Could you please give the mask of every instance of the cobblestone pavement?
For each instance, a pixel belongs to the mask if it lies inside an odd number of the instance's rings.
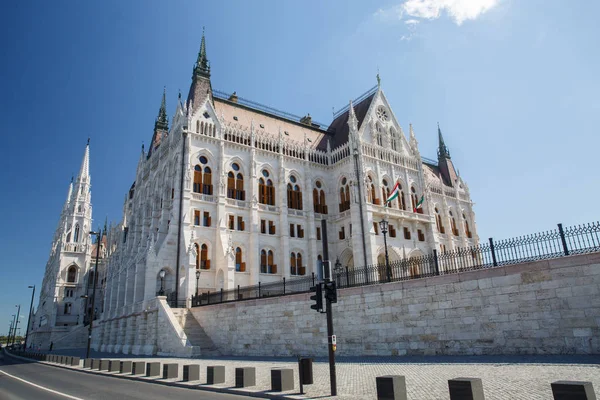
[[[552,399],[551,382],[562,380],[592,381],[596,394],[600,394],[600,356],[550,356],[536,357],[520,356],[502,357],[475,357],[340,358],[337,363],[338,399],[376,399],[376,376],[389,375],[405,375],[409,400],[426,400],[449,399],[447,384],[448,379],[460,377],[477,377],[482,379],[486,400],[545,400]],[[200,381],[191,384],[202,384],[206,382],[206,367],[210,365],[226,365],[226,383],[217,387],[232,388],[235,382],[234,371],[236,367],[248,366],[256,367],[257,386],[244,390],[258,392],[270,391],[270,368],[294,368],[295,390],[284,393],[293,397],[304,398],[298,395],[298,365],[294,358],[246,358],[236,357],[185,359],[153,357],[155,358],[135,358],[140,361],[178,362],[182,365],[189,364],[199,364],[201,368]],[[313,369],[314,385],[305,385],[305,398],[330,398],[328,359],[317,358]],[[96,353],[93,357],[117,358],[116,354]],[[123,355],[121,359],[126,359],[132,357]],[[69,354],[68,350],[60,354]]]

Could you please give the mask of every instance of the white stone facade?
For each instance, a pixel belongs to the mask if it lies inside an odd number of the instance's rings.
[[[109,256],[102,328],[97,345],[117,351],[132,350],[121,347],[132,341],[115,339],[123,332],[119,325],[138,308],[161,293],[176,297],[184,305],[196,291],[196,271],[201,271],[197,286],[200,292],[223,290],[315,274],[323,254],[321,220],[326,220],[329,258],[351,268],[381,262],[384,254],[384,240],[377,223],[385,217],[391,226],[387,239],[390,261],[478,244],[475,219],[467,185],[456,173],[440,133],[440,155],[437,163],[422,159],[412,125],[408,141],[381,88],[377,87],[339,113],[328,129],[313,123],[310,116],[297,120],[239,100],[235,93],[229,97],[213,93],[203,39],[188,98],[185,102],[179,99],[169,130],[164,95],[149,151],[142,149],[133,185],[125,198],[122,222],[113,232],[109,248],[115,251]],[[385,208],[385,198],[397,182],[402,186],[402,196]],[[418,211],[414,211],[422,197],[424,202]]]

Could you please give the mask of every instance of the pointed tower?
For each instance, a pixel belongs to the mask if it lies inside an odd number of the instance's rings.
[[[210,78],[210,66],[206,52],[206,44],[204,30],[203,30],[201,44],[196,63],[194,65],[192,80],[187,100],[188,113],[193,115],[196,110],[202,106],[207,99],[212,102],[212,88]]]
[[[91,227],[92,216],[91,197],[91,179],[89,171],[90,151],[88,138],[79,172],[75,180],[71,180],[68,191],[68,195],[62,210],[59,225],[56,232],[51,254],[47,263],[38,306],[32,326],[32,343],[47,348],[52,341],[57,345],[57,340],[70,330],[75,328],[84,322],[85,302],[82,298],[86,294],[91,249],[89,232]],[[85,331],[81,334],[85,337]],[[73,337],[69,340],[77,340]]]
[[[150,158],[154,150],[159,147],[162,141],[168,134],[168,120],[166,108],[166,88],[164,88],[162,97],[161,104],[158,115],[155,122],[154,132],[153,135],[148,153],[148,158]]]
[[[446,146],[438,122],[438,138],[439,142],[438,149],[438,166],[445,182],[448,186],[453,186],[456,184],[458,177],[452,161],[450,157],[450,152]]]

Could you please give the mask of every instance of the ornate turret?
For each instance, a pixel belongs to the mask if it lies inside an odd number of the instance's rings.
[[[186,106],[189,115],[193,115],[198,108],[202,107],[208,98],[212,103],[212,88],[210,80],[210,64],[207,58],[206,49],[206,42],[203,28],[200,50],[193,70],[192,81],[188,95]]]
[[[438,151],[438,166],[439,168],[445,183],[449,186],[453,186],[456,184],[458,177],[452,161],[450,157],[450,153],[444,142],[444,140],[438,122],[438,138],[439,142]]]
[[[166,109],[166,88],[164,88],[162,97],[161,104],[158,115],[155,122],[154,132],[153,135],[148,153],[148,159],[154,150],[159,147],[162,141],[168,134],[168,121]]]
[[[444,141],[439,124],[438,122],[438,139],[439,143],[438,148],[438,160],[445,159],[451,159],[449,151],[444,142]]]

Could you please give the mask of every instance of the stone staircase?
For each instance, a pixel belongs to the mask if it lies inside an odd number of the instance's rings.
[[[192,346],[200,348],[200,356],[218,356],[220,353],[210,338],[188,309],[182,308],[173,308],[172,311],[180,325],[183,329],[188,339]]]

